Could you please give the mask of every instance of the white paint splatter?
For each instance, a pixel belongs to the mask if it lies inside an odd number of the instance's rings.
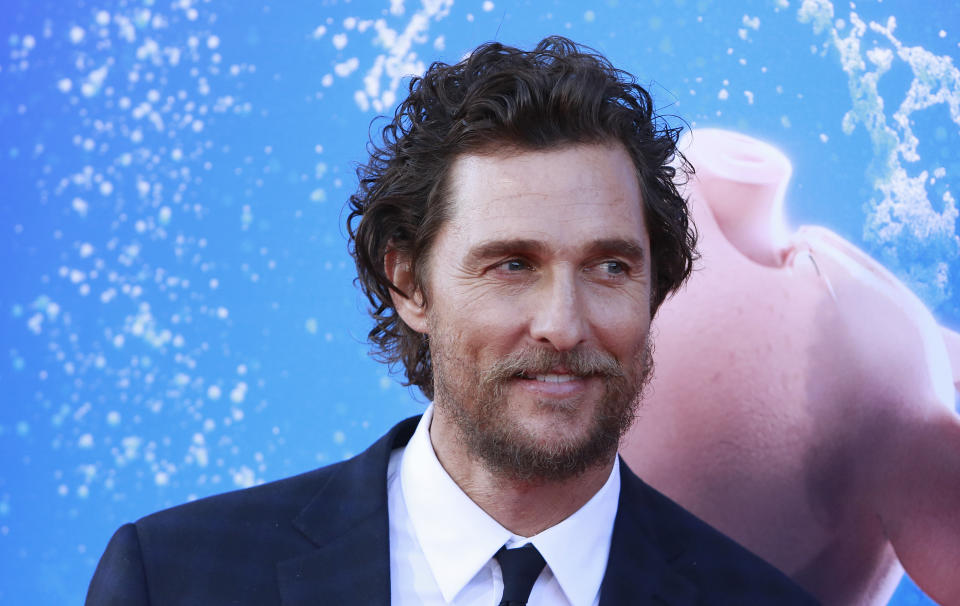
[[[453,4],[453,0],[425,0],[418,11],[413,14],[401,32],[389,27],[385,19],[378,19],[373,26],[376,35],[375,44],[383,47],[386,52],[375,57],[372,65],[367,71],[363,79],[364,85],[363,89],[354,93],[354,100],[360,110],[366,112],[371,108],[378,113],[388,110],[396,101],[396,93],[402,80],[411,75],[422,74],[425,70],[425,64],[418,59],[413,45],[426,43],[429,39],[427,35],[431,21],[438,21],[447,16]]]
[[[840,28],[833,26],[834,7],[828,0],[805,0],[798,12],[799,21],[812,23],[815,33],[825,33],[829,44],[839,52],[842,68],[848,77],[853,107],[844,115],[841,125],[844,133],[851,134],[859,123],[865,128],[873,144],[874,156],[871,171],[879,198],[869,201],[863,237],[878,250],[882,261],[896,273],[929,305],[936,306],[949,297],[949,262],[960,256],[956,227],[958,211],[952,197],[944,199],[941,212],[933,208],[926,189],[928,170],[908,170],[908,165],[922,160],[917,150],[919,141],[913,131],[914,113],[939,105],[947,105],[952,123],[960,126],[960,73],[949,56],[939,56],[919,46],[906,46],[895,36],[896,20],[892,15],[885,23],[866,22],[854,12],[849,13],[849,27],[841,35]],[[886,112],[887,103],[880,94],[878,83],[899,58],[911,71],[913,78],[899,106],[890,118]],[[868,31],[878,36],[864,52],[863,43]]]
[[[100,90],[108,74],[108,65],[104,65],[99,68],[92,71],[88,74],[81,86],[81,91],[84,96],[89,97],[95,96]]]
[[[356,70],[359,66],[359,60],[357,57],[353,57],[343,62],[339,63],[334,66],[334,71],[338,77],[346,77]]]
[[[81,198],[77,197],[73,199],[72,204],[71,204],[74,211],[81,216],[86,216],[89,210],[89,206],[87,202]]]
[[[230,400],[235,403],[238,404],[244,401],[247,393],[247,384],[242,381],[237,383],[235,387],[231,391],[230,396]]]
[[[250,467],[244,465],[232,473],[232,477],[234,485],[241,488],[245,488],[253,486],[256,482],[255,473]]]

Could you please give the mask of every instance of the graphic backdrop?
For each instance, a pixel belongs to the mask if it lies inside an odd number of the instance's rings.
[[[960,40],[960,10],[954,2],[783,0],[749,1],[673,0],[579,2],[262,0],[256,3],[209,0],[7,0],[0,9],[0,424],[0,603],[79,604],[105,542],[117,526],[164,506],[301,472],[357,453],[398,419],[422,411],[423,403],[367,356],[365,307],[345,248],[343,204],[355,186],[354,165],[364,159],[370,121],[402,99],[408,74],[421,73],[434,59],[453,63],[472,47],[490,39],[527,47],[548,34],[562,34],[594,47],[637,76],[674,124],[730,128],[769,141],[787,153],[795,167],[787,204],[791,224],[824,224],[874,255],[909,285],[947,326],[958,328],[956,208],[952,191],[960,173],[960,75],[954,63]],[[892,604],[930,603],[905,579]]]

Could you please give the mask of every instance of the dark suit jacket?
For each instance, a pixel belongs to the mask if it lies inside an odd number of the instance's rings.
[[[86,606],[197,605],[387,605],[390,600],[387,491],[385,478],[390,451],[407,443],[419,419],[413,417],[400,423],[363,453],[350,460],[284,480],[189,503],[154,514],[120,528],[109,543],[90,584]],[[813,604],[817,603],[781,573],[689,513],[641,481],[621,462],[621,491],[607,567],[601,588],[600,606],[643,604],[695,605]]]

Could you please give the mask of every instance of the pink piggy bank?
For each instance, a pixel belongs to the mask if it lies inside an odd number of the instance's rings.
[[[700,238],[701,259],[688,285],[661,306],[653,326],[656,372],[621,454],[641,477],[791,576],[826,604],[886,604],[905,569],[929,596],[944,604],[960,604],[960,419],[954,410],[954,378],[949,351],[960,352],[955,334],[941,329],[925,306],[885,268],[837,235],[821,227],[804,227],[791,234],[783,217],[783,196],[792,169],[786,157],[772,146],[739,134],[717,130],[695,130],[685,152],[697,172],[685,188]]]

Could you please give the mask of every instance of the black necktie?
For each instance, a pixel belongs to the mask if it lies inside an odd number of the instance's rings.
[[[504,546],[494,556],[498,561],[501,567],[504,587],[502,599],[499,606],[525,606],[533,585],[546,564],[539,551],[529,543],[520,548],[508,549]]]

